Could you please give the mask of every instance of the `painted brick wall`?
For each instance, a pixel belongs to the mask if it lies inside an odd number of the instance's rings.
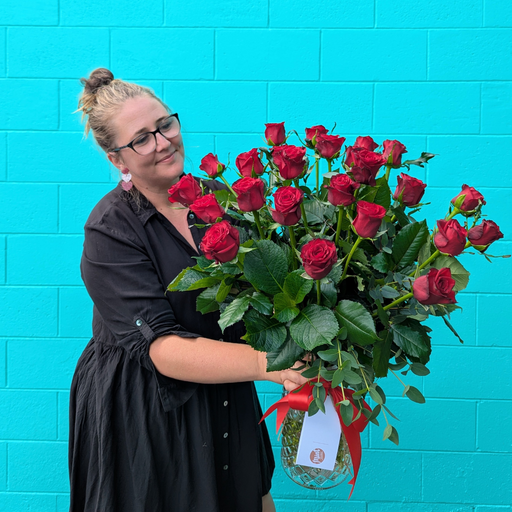
[[[0,45],[0,512],[63,512],[67,510],[67,412],[68,390],[74,365],[90,335],[91,302],[81,284],[78,267],[84,221],[95,203],[119,178],[90,140],[83,140],[79,117],[73,113],[80,88],[78,79],[100,65],[111,68],[116,76],[149,85],[182,115],[190,171],[196,171],[201,156],[213,150],[224,160],[259,144],[264,123],[286,121],[289,130],[319,123],[336,127],[351,143],[358,134],[404,141],[412,157],[426,149],[439,155],[424,169],[413,169],[413,175],[428,182],[429,223],[445,213],[449,201],[465,182],[481,190],[487,201],[486,213],[499,224],[506,237],[492,247],[492,254],[512,254],[512,222],[507,210],[512,200],[512,181],[507,162],[512,149],[512,3],[508,0],[357,0],[324,0],[321,4],[304,0],[187,0],[88,0],[22,0],[1,4]],[[480,257],[468,255],[462,261],[473,274],[469,288],[459,296],[465,313],[453,315],[453,323],[467,342],[462,347],[441,322],[432,321],[435,345],[428,378],[407,378],[407,382],[423,390],[428,402],[422,406],[403,400],[400,382],[383,382],[393,411],[399,416],[400,448],[382,440],[382,428],[371,427],[363,435],[363,465],[353,499],[347,503],[348,485],[317,493],[297,487],[277,468],[273,490],[279,511],[414,512],[487,512],[512,510],[512,386],[510,378],[512,343],[508,327],[512,298],[512,260],[497,259],[491,266]],[[258,385],[263,406],[268,406],[281,395],[276,385]],[[277,458],[280,444],[272,436]]]

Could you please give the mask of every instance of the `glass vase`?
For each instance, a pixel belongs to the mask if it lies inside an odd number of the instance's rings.
[[[351,474],[352,470],[350,454],[342,431],[335,465],[333,471],[296,464],[297,451],[304,418],[306,412],[297,410],[290,409],[287,414],[283,423],[281,434],[281,440],[282,446],[281,455],[282,465],[286,474],[297,484],[306,488],[317,490],[333,488],[346,480]]]

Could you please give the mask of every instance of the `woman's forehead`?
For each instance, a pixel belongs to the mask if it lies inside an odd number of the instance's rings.
[[[117,133],[121,137],[127,137],[134,136],[145,131],[154,131],[159,120],[169,115],[165,107],[155,98],[144,96],[127,99],[121,108],[113,118]]]

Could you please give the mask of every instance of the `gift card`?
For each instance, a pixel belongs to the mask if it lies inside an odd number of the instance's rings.
[[[297,454],[296,464],[311,467],[315,467],[332,471],[335,465],[341,434],[341,427],[339,418],[332,401],[331,397],[327,396],[325,403],[325,414],[320,411],[313,416],[305,415],[299,442]]]

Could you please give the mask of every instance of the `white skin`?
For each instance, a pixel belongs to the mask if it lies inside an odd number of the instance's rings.
[[[292,369],[274,372],[266,372],[266,353],[254,351],[250,346],[243,344],[227,343],[207,338],[184,338],[174,335],[158,337],[150,346],[149,354],[155,366],[160,373],[172,378],[207,384],[265,380],[281,384],[289,391],[308,381],[300,373]],[[187,214],[189,209],[181,208],[172,208],[168,200],[168,188],[178,180],[184,169],[184,148],[181,133],[169,141],[157,133],[157,143],[155,151],[145,156],[138,155],[130,148],[123,149],[119,152],[106,154],[112,164],[122,171],[129,171],[134,185],[176,228],[192,246],[197,250],[188,227]],[[116,135],[115,145],[118,147],[126,145],[142,132],[155,130],[162,119],[169,115],[164,106],[156,99],[146,96],[140,96],[126,101],[112,120]],[[263,512],[275,512],[275,506],[270,493],[262,498]]]

